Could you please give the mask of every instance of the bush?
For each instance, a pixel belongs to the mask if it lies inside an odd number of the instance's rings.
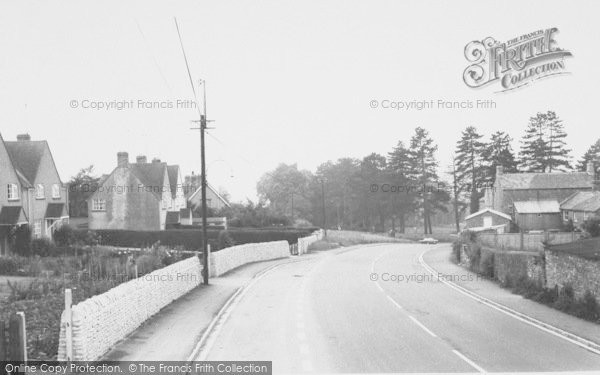
[[[452,262],[457,264],[460,263],[461,258],[460,257],[460,252],[462,247],[462,243],[461,242],[457,240],[452,243],[452,249],[451,258],[450,258]]]
[[[565,285],[562,289],[559,290],[557,299],[554,303],[554,307],[562,311],[568,312],[573,310],[575,306],[576,301],[573,288],[569,285]]]
[[[46,238],[36,238],[31,241],[30,248],[30,254],[36,256],[46,257],[52,255],[54,250],[54,246],[50,240]]]
[[[232,238],[230,233],[226,230],[223,230],[219,232],[218,239],[218,243],[219,249],[223,249],[229,247],[235,246],[236,243],[234,239]]]
[[[16,260],[12,257],[0,257],[0,275],[14,275],[17,273],[18,269],[18,264]]]
[[[582,300],[578,303],[576,316],[587,320],[596,321],[600,318],[600,307],[595,297],[591,291],[587,290],[584,295]]]
[[[470,265],[469,263],[469,268],[477,273],[481,258],[481,249],[480,245],[474,243],[467,247],[468,251],[469,259]]]
[[[493,278],[494,276],[494,255],[491,251],[481,252],[480,250],[481,256],[479,266],[479,273],[486,277]]]
[[[592,236],[590,237],[599,237],[600,235],[600,218],[598,217],[594,217],[587,220],[582,224],[582,228]]]
[[[76,243],[76,239],[75,234],[73,228],[68,225],[63,225],[57,229],[54,233],[53,237],[54,241],[57,246],[70,246]]]
[[[11,232],[10,240],[15,253],[24,256],[29,256],[30,254],[31,230],[29,225],[21,225]]]

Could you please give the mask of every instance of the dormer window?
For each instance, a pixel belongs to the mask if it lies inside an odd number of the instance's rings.
[[[36,184],[35,193],[36,199],[45,199],[45,194],[44,185],[42,184]]]
[[[53,184],[52,187],[52,198],[57,199],[61,198],[60,197],[60,186],[57,184]]]
[[[7,194],[8,200],[19,200],[18,184],[8,184],[7,187]]]

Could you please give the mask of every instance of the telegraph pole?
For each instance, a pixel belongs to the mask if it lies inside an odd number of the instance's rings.
[[[201,167],[201,189],[202,211],[202,238],[203,269],[202,272],[204,285],[209,285],[209,268],[208,245],[207,222],[207,204],[206,191],[207,185],[205,155],[205,130],[207,129],[206,106],[206,82],[202,80],[200,82],[203,87],[203,113],[200,117],[200,124],[199,128],[191,128],[200,131],[200,145]]]
[[[322,191],[322,204],[323,224],[324,236],[326,239],[327,235],[327,231],[326,214],[325,195],[325,182],[323,177],[319,178],[319,179],[321,183]]]

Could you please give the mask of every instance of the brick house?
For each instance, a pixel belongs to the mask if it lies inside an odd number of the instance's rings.
[[[69,219],[67,210],[68,204],[68,191],[60,178],[47,141],[32,141],[28,134],[17,135],[17,141],[4,141],[0,135],[0,186],[4,186],[0,190],[0,254],[7,254],[9,249],[9,234],[21,225],[30,225],[33,238],[52,238],[53,232]]]
[[[188,205],[193,211],[197,211],[202,207],[201,192],[201,176],[192,174],[191,176],[185,176],[185,188]],[[229,202],[219,194],[217,190],[208,183],[207,184],[206,194],[207,196],[207,208],[208,208],[214,211],[218,211],[226,207],[230,207]]]
[[[515,210],[514,202],[539,201],[553,201],[560,202],[580,191],[592,191],[595,183],[595,172],[593,163],[588,163],[587,172],[555,173],[503,173],[503,168],[499,165],[496,171],[496,181],[494,186],[486,188],[480,206],[505,213],[514,218]]]
[[[573,194],[559,204],[563,223],[567,223],[571,220],[575,226],[580,226],[585,221],[591,217],[600,216],[600,191],[582,191]]]
[[[169,166],[157,158],[148,163],[145,156],[138,156],[135,163],[130,163],[128,152],[118,152],[117,157],[117,166],[107,177],[103,179],[97,190],[88,200],[88,224],[90,229],[156,230],[165,230],[168,220],[177,220],[181,202],[180,197],[183,191],[172,193],[172,185],[171,181],[176,182],[180,177],[179,167],[173,170],[173,180],[169,176]]]

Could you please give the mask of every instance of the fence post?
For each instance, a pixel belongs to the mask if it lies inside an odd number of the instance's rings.
[[[207,277],[210,278],[210,261],[211,249],[211,245],[209,242],[207,245],[207,263],[206,267]]]
[[[524,233],[522,230],[520,233],[520,251],[523,251],[524,249]]]
[[[65,347],[66,359],[68,362],[72,361],[73,353],[72,330],[72,289],[65,289],[65,317],[66,321],[65,326],[65,341],[66,349]]]
[[[13,361],[26,362],[27,360],[26,332],[25,317],[24,312],[18,312],[12,316],[9,323],[9,360]]]

